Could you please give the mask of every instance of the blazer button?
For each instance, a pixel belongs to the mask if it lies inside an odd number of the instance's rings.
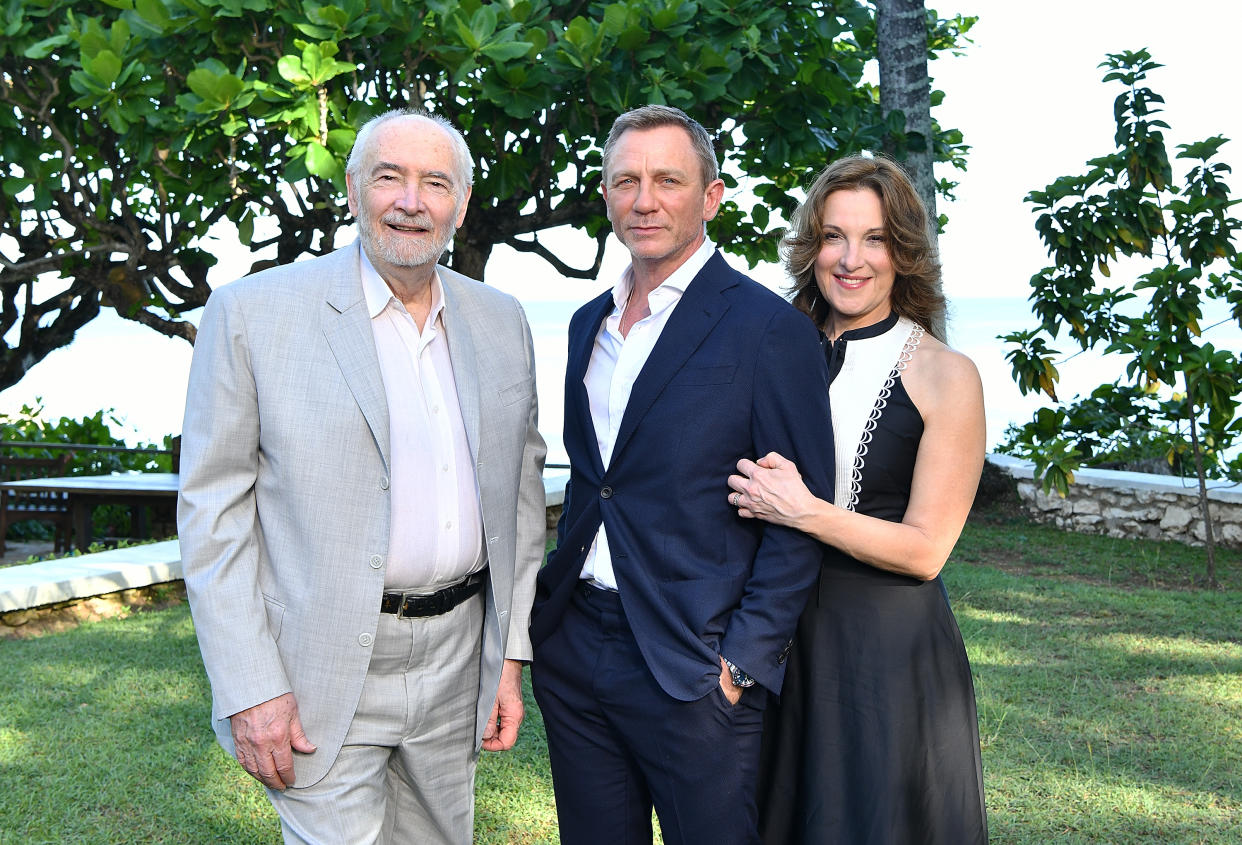
[[[372,569],[380,569],[383,565],[383,560],[382,556],[378,554],[375,554],[370,557],[369,562]]]
[[[613,489],[609,486],[606,485],[601,488],[600,493],[601,498],[608,499],[612,497],[613,493]]]
[[[380,489],[385,490],[389,489],[390,483],[388,477],[385,476],[380,478]]]
[[[783,664],[787,659],[792,647],[792,641],[788,641],[780,652],[777,658],[778,664]]]
[[[372,634],[365,632],[359,635],[357,639],[360,646],[367,647],[371,646],[373,644],[374,638]]]

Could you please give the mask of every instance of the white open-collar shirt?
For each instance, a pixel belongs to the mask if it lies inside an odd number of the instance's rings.
[[[592,420],[603,465],[609,466],[620,425],[634,384],[686,288],[715,252],[715,244],[706,237],[699,248],[647,297],[651,314],[633,325],[626,336],[621,336],[620,325],[633,285],[632,266],[624,272],[612,290],[614,309],[599,329],[584,379]],[[605,528],[602,522],[583,566],[581,577],[605,589],[618,590]]]
[[[454,329],[444,321],[444,289],[437,271],[432,280],[432,307],[422,331],[370,262],[364,250],[359,250],[361,279],[377,351],[389,415],[391,468],[390,489],[391,527],[385,582],[386,588],[429,593],[460,580],[483,567],[481,517],[476,477],[462,418],[446,334]]]

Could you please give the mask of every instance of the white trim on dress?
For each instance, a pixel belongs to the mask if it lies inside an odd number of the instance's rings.
[[[905,318],[900,318],[891,329],[876,337],[847,340],[844,364],[829,388],[836,457],[835,504],[847,510],[855,510],[861,490],[861,477],[867,451],[877,424],[886,406],[896,380],[905,369],[925,334],[922,327]]]

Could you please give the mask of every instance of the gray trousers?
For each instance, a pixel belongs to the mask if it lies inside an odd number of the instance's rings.
[[[280,817],[285,843],[340,845],[416,843],[464,845],[473,839],[476,707],[478,696],[484,599],[481,593],[441,616],[407,619],[381,613],[373,652],[361,699],[338,757],[323,780],[310,787],[267,792]]]

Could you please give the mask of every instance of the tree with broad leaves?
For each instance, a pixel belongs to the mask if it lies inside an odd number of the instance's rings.
[[[1227,140],[1219,136],[1180,146],[1175,158],[1190,167],[1177,184],[1162,132],[1168,125],[1157,117],[1164,99],[1141,83],[1158,67],[1146,50],[1107,55],[1104,80],[1125,86],[1114,102],[1116,151],[1088,161],[1085,175],[1063,177],[1026,198],[1040,213],[1035,225],[1054,263],[1031,278],[1033,311],[1041,326],[1002,337],[1014,346],[1007,356],[1021,392],[1043,391],[1056,404],[1039,410],[1032,421],[1010,429],[1003,451],[1032,459],[1045,489],[1066,494],[1076,468],[1101,462],[1119,450],[1160,449],[1171,463],[1184,459],[1194,467],[1206,540],[1208,584],[1215,586],[1215,540],[1206,485],[1208,473],[1242,481],[1242,456],[1227,457],[1242,431],[1237,409],[1242,397],[1242,371],[1236,350],[1219,349],[1204,336],[1213,326],[1203,326],[1205,306],[1213,305],[1228,315],[1220,323],[1242,324],[1242,262],[1235,244],[1242,223],[1232,215],[1236,203],[1224,181],[1231,169],[1216,156]],[[1063,331],[1079,350],[1098,349],[1125,357],[1125,375],[1070,403],[1057,400],[1059,352],[1048,345]],[[1123,258],[1147,268],[1130,282],[1109,288],[1113,268]]]
[[[882,147],[885,139],[906,134],[883,119],[875,87],[861,80],[876,43],[872,9],[860,0],[622,0],[610,3],[569,0],[107,0],[96,3],[7,0],[0,46],[0,316],[0,387],[8,386],[107,306],[164,334],[194,340],[195,328],[182,314],[202,305],[211,291],[207,275],[223,245],[208,232],[230,222],[260,267],[332,250],[348,220],[344,204],[344,162],[358,126],[376,112],[415,105],[446,115],[462,128],[477,162],[476,189],[448,260],[455,269],[480,278],[495,244],[541,255],[564,276],[594,278],[609,229],[598,194],[601,139],[618,113],[644,103],[667,103],[684,108],[717,135],[729,197],[711,228],[714,239],[752,263],[776,258],[781,225],[810,175],[841,154]],[[597,242],[594,262],[570,267],[539,236],[559,226],[579,227]],[[974,19],[930,15],[932,50],[955,48]],[[962,165],[960,133],[934,131],[935,157]]]

